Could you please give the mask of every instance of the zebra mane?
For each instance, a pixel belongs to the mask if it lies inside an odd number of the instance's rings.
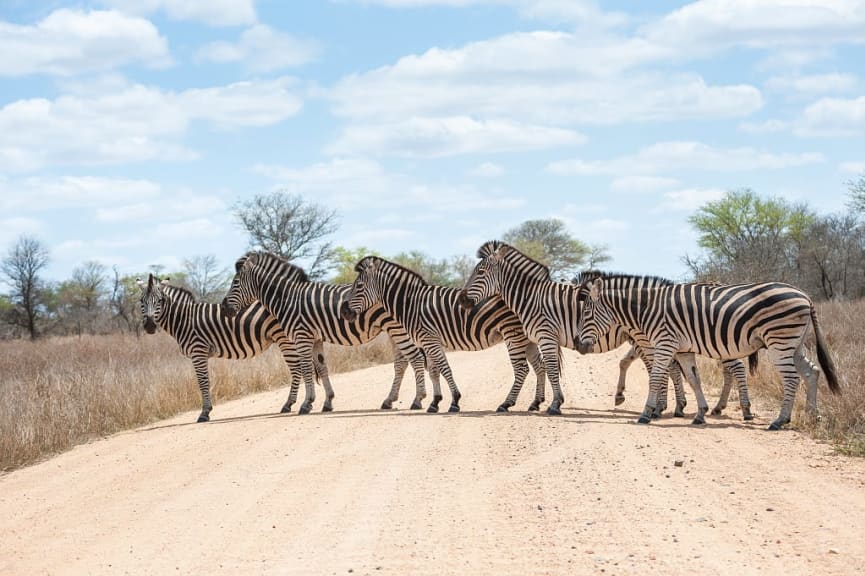
[[[236,271],[240,270],[248,259],[252,257],[256,258],[258,264],[266,267],[283,275],[296,277],[296,281],[301,282],[309,282],[309,277],[303,268],[290,262],[285,258],[277,254],[265,251],[250,251],[236,262]]]
[[[162,289],[178,294],[180,299],[188,299],[194,303],[198,301],[197,300],[191,290],[185,287],[171,284],[164,284]]]
[[[488,241],[481,245],[476,254],[477,258],[482,259],[492,255],[497,249],[505,244],[504,242],[497,240]]]
[[[493,241],[487,243],[479,249],[479,254],[489,244],[496,243],[498,247],[494,250],[502,256],[502,261],[514,267],[518,267],[521,273],[535,280],[552,282],[553,280],[548,266],[529,256],[513,246],[501,241]]]
[[[640,275],[618,272],[614,272],[595,270],[582,271],[574,277],[573,284],[579,284],[581,289],[598,278],[602,278],[605,282],[628,281],[637,281],[643,285],[666,286],[675,284],[674,281],[664,277],[652,275]]]
[[[366,256],[357,263],[354,269],[358,272],[364,271],[370,263],[377,262],[383,265],[393,268],[406,274],[412,280],[422,285],[428,285],[428,282],[417,272],[398,263],[376,256]]]

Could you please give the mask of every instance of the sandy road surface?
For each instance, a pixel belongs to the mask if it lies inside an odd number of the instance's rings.
[[[431,415],[406,410],[414,391],[404,387],[398,411],[375,411],[390,382],[389,366],[334,376],[337,413],[273,416],[284,400],[283,389],[216,406],[211,424],[191,424],[198,411],[86,445],[42,463],[0,477],[0,574],[602,574],[865,574],[865,461],[841,457],[796,432],[769,433],[763,430],[776,411],[761,410],[754,425],[742,423],[734,412],[698,429],[671,417],[645,427],[632,423],[645,394],[645,370],[632,369],[628,401],[618,412],[611,409],[618,354],[584,357],[565,350],[565,415],[555,418],[521,412],[501,416],[490,411],[503,399],[512,375],[502,346],[484,352],[449,355],[463,394],[463,413]],[[529,404],[529,390],[524,390],[519,409]]]

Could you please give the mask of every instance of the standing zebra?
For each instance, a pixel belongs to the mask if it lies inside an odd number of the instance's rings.
[[[577,297],[579,288],[571,283],[553,282],[547,267],[505,243],[491,240],[480,247],[478,257],[482,259],[475,267],[459,297],[462,306],[472,307],[494,295],[499,295],[508,308],[518,316],[529,339],[537,344],[543,357],[545,368],[553,390],[553,399],[547,410],[548,414],[555,415],[561,414],[561,406],[564,400],[560,384],[561,346],[574,347],[573,339],[579,312]]]
[[[428,411],[435,412],[442,397],[438,374],[445,376],[452,395],[452,403],[448,412],[458,412],[461,396],[446,358],[445,349],[472,351],[485,349],[505,340],[514,372],[514,383],[505,401],[499,406],[498,411],[506,411],[513,406],[529,371],[530,362],[537,376],[536,398],[528,410],[537,410],[544,399],[544,369],[537,347],[527,339],[519,320],[505,305],[501,298],[489,298],[470,311],[458,305],[459,290],[451,287],[430,285],[417,273],[393,262],[373,256],[366,256],[354,266],[358,274],[341,308],[342,317],[351,320],[358,314],[377,306],[382,306],[406,329],[416,345],[423,348],[429,360],[431,377],[434,387],[434,397]]]
[[[140,304],[145,332],[154,334],[158,326],[175,338],[183,354],[192,360],[202,399],[202,409],[197,422],[207,422],[212,408],[209,378],[209,358],[236,359],[252,358],[264,352],[275,342],[279,346],[286,363],[291,370],[293,383],[301,376],[297,370],[299,360],[294,347],[283,335],[277,320],[258,303],[254,303],[233,319],[229,320],[225,317],[219,304],[197,302],[189,290],[169,284],[167,279],[161,281],[151,274],[146,283],[140,279],[136,281],[141,289]],[[328,398],[333,397],[327,369],[321,349],[321,342],[317,342],[313,350],[313,359],[317,376],[323,381]],[[292,399],[283,406],[282,412],[290,411]]]
[[[616,396],[616,405],[624,402],[625,374],[629,365],[639,355],[651,375],[653,353],[651,344],[643,333],[632,329],[628,331],[619,324],[612,322],[607,332],[603,334],[599,341],[602,345],[610,339],[612,335],[622,331],[630,332],[629,337],[633,345],[627,355],[620,360],[620,373]],[[723,379],[722,391],[718,402],[712,411],[712,415],[720,415],[726,407],[733,381],[737,382],[739,394],[739,401],[744,420],[748,421],[754,419],[750,409],[750,401],[747,387],[745,366],[741,360],[721,360]],[[682,382],[682,367],[680,363],[681,357],[677,354],[674,361],[670,363],[669,377],[673,381],[677,402],[674,416],[684,417],[683,409],[686,404]],[[572,282],[578,286],[604,275],[601,271],[592,270],[578,274]],[[659,391],[657,407],[651,417],[658,417],[667,407],[667,388],[666,384]],[[647,277],[645,287],[671,285],[672,281],[658,277]],[[752,356],[752,370],[756,368],[756,356]],[[598,351],[598,343],[592,349],[593,354]],[[643,347],[637,346],[634,341],[643,342]],[[582,293],[578,299],[581,304],[584,298]]]
[[[415,346],[403,328],[381,307],[373,308],[350,323],[340,318],[338,308],[351,286],[310,282],[302,269],[271,253],[252,251],[238,259],[235,266],[236,272],[229,290],[222,304],[226,313],[230,316],[257,300],[278,320],[289,340],[293,342],[299,355],[299,367],[306,391],[306,397],[300,409],[301,414],[309,413],[315,397],[313,382],[313,368],[310,358],[310,352],[316,341],[320,340],[336,344],[351,346],[367,343],[384,330],[392,338],[397,354],[409,359],[414,369],[418,389],[412,408],[418,408],[426,394],[423,379],[425,360],[424,351]],[[402,378],[400,373],[399,381],[395,378],[391,394],[382,407],[390,407],[393,394]]]
[[[577,343],[580,352],[589,352],[597,339],[614,322],[645,334],[653,347],[654,361],[651,374],[649,395],[640,422],[647,422],[656,406],[657,391],[666,380],[670,362],[677,353],[689,361],[684,371],[697,392],[700,387],[699,378],[693,366],[693,355],[698,354],[720,359],[745,358],[764,348],[780,373],[784,386],[784,395],[779,416],[768,428],[776,431],[789,422],[800,375],[808,382],[808,410],[816,410],[816,387],[820,369],[804,355],[804,341],[811,326],[814,330],[819,362],[832,393],[840,392],[836,370],[829,354],[811,298],[793,286],[775,282],[736,285],[676,284],[653,286],[647,277],[623,275],[603,275],[582,284],[581,290],[588,293],[583,309]],[[701,404],[695,423],[702,417],[705,410]]]

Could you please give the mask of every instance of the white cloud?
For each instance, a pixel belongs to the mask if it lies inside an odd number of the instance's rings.
[[[865,131],[865,95],[854,99],[824,98],[808,106],[797,121],[794,130],[799,136],[825,136],[830,137],[862,135]]]
[[[745,133],[752,134],[768,134],[775,133],[787,130],[791,127],[789,122],[776,119],[770,119],[763,122],[744,122],[738,125],[738,129]]]
[[[727,191],[722,189],[712,188],[690,188],[666,192],[663,196],[663,202],[659,205],[658,210],[663,211],[687,211],[692,212],[703,206],[708,202],[719,200],[724,197]]]
[[[523,206],[526,200],[496,191],[483,193],[471,186],[426,185],[400,173],[386,171],[377,161],[361,158],[337,158],[299,168],[269,165],[257,165],[255,171],[272,179],[275,188],[290,193],[305,195],[317,202],[321,202],[344,209],[378,206],[388,210],[405,207],[449,213],[479,210],[510,210]]]
[[[167,43],[153,24],[144,19],[125,15],[111,11],[83,11],[63,9],[53,12],[34,25],[19,25],[0,21],[0,53],[5,55],[0,61],[0,76],[19,76],[33,74],[44,74],[66,76],[84,72],[105,70],[132,63],[141,63],[155,68],[171,64]]]
[[[198,21],[215,26],[228,26],[253,24],[256,20],[256,13],[253,0],[99,0],[102,4],[114,7],[125,12],[136,14],[149,14],[159,11],[164,12],[170,19]]]
[[[557,174],[572,175],[622,174],[626,175],[645,174],[653,174],[674,170],[697,170],[723,172],[730,172],[788,168],[824,162],[824,158],[820,153],[777,154],[748,147],[734,148],[716,148],[699,142],[687,141],[669,141],[657,143],[642,149],[633,155],[601,161],[589,161],[578,158],[553,162],[546,167],[547,171]]]
[[[301,38],[282,33],[262,24],[257,24],[243,31],[238,41],[234,43],[222,41],[207,44],[198,50],[197,57],[202,60],[220,63],[242,63],[251,70],[257,72],[269,72],[289,67],[300,66],[313,60],[321,50],[320,44],[312,40]]]
[[[838,73],[827,73],[799,76],[775,76],[768,79],[766,83],[766,88],[773,91],[802,96],[811,96],[820,94],[849,92],[857,87],[859,81],[855,75]]]
[[[208,218],[195,218],[189,220],[159,223],[155,226],[154,235],[158,238],[165,240],[181,241],[184,240],[195,240],[203,238],[212,238],[217,237],[223,232],[223,228]]]
[[[245,82],[216,87],[170,92],[138,84],[125,84],[107,93],[71,93],[52,100],[37,98],[15,101],[0,108],[0,170],[15,172],[33,171],[50,164],[98,165],[153,160],[189,160],[197,154],[181,142],[191,122],[200,120],[219,128],[235,128],[275,124],[297,113],[302,106],[302,100],[293,93],[294,81],[286,77],[273,80]]]
[[[865,160],[861,161],[842,162],[839,166],[839,170],[843,172],[857,173],[858,174],[860,173],[865,174]]]
[[[0,247],[9,247],[22,235],[38,236],[43,233],[46,227],[44,222],[37,219],[25,217],[13,217],[0,220]]]
[[[697,0],[671,12],[658,21],[647,25],[641,32],[649,41],[664,46],[677,46],[685,57],[693,57],[736,46],[745,46],[756,48],[810,46],[843,42],[863,42],[862,27],[865,22],[865,4],[858,0],[829,0],[821,2],[810,0]]]
[[[538,149],[585,143],[585,137],[576,131],[560,128],[532,125],[526,125],[504,120],[477,120],[464,116],[454,117],[414,117],[404,121],[385,124],[361,124],[348,126],[334,143],[328,147],[328,152],[334,154],[348,154],[362,151],[368,154],[391,154],[410,157],[437,157],[476,153],[489,153]]]
[[[114,222],[141,221],[155,213],[157,207],[152,204],[138,203],[109,208],[101,208],[97,210],[96,215],[97,220],[105,222]]]
[[[639,176],[628,176],[618,177],[613,180],[611,184],[611,189],[615,191],[639,193],[648,193],[670,188],[679,184],[678,180],[672,178],[653,176]]]
[[[121,204],[130,201],[157,197],[160,192],[160,186],[152,181],[84,176],[66,176],[58,178],[36,177],[0,180],[0,210],[5,212],[31,210],[35,211],[87,207]]]
[[[499,164],[492,162],[483,162],[470,170],[469,174],[476,177],[487,178],[493,178],[501,176],[505,173],[505,169]]]

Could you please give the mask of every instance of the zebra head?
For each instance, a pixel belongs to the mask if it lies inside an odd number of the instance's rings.
[[[613,313],[601,297],[605,279],[597,277],[593,280],[589,278],[583,281],[580,287],[578,299],[583,298],[579,329],[574,339],[575,348],[582,354],[591,353],[599,341],[601,337],[611,330],[613,322]],[[588,296],[581,296],[587,292]]]
[[[140,307],[143,318],[143,327],[148,334],[152,334],[156,332],[157,326],[161,318],[165,296],[163,288],[168,284],[168,278],[161,280],[150,273],[147,283],[140,278],[135,281],[141,290],[140,301]]]
[[[478,251],[478,255],[481,259],[474,268],[459,296],[458,301],[460,305],[466,308],[471,308],[486,299],[501,292],[501,272],[502,260],[511,247],[506,244],[494,241],[485,243]]]
[[[249,252],[237,260],[235,266],[235,274],[229,289],[221,304],[221,308],[224,314],[230,318],[236,316],[238,312],[252,303],[257,297],[257,289],[254,273],[261,256],[258,252]]]
[[[353,322],[358,314],[362,313],[381,302],[383,294],[379,272],[382,262],[379,258],[368,256],[359,261],[355,267],[357,275],[340,308],[340,317],[347,321]]]

